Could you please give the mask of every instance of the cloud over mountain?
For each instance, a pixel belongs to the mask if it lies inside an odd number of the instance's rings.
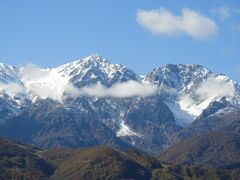
[[[108,96],[112,97],[116,97],[120,98],[137,96],[144,97],[152,95],[156,93],[158,88],[154,85],[147,83],[142,83],[135,81],[130,80],[130,81],[119,83],[114,84],[112,87],[108,88],[100,84],[98,84],[94,86],[85,87],[80,89],[78,89],[72,86],[71,87],[69,86],[66,92],[70,95],[77,96],[89,96],[104,97]]]
[[[152,95],[157,92],[157,86],[153,85],[149,83],[144,83],[136,81],[131,80],[124,82],[118,82],[107,88],[99,82],[95,85],[78,88],[73,85],[69,79],[69,77],[63,77],[56,68],[50,69],[43,69],[38,67],[34,65],[27,65],[23,67],[18,75],[22,82],[21,84],[13,82],[11,83],[0,84],[0,90],[13,97],[19,94],[23,94],[32,96],[32,98],[37,97],[44,98],[50,98],[54,100],[61,100],[63,96],[68,96],[75,97],[80,96],[109,97],[116,97],[121,98],[137,96],[144,97]]]
[[[211,79],[206,81],[205,81],[201,83],[196,91],[196,94],[200,96],[205,98],[216,97],[233,97],[234,95],[235,90],[234,89],[234,85],[228,82],[221,80]]]

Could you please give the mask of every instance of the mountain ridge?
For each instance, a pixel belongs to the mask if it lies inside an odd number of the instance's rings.
[[[87,130],[81,129],[79,123],[86,123],[92,135],[101,133],[103,136],[102,141],[112,143],[106,140],[110,132],[113,142],[123,142],[151,153],[155,153],[166,148],[173,137],[179,132],[196,121],[201,115],[210,116],[212,111],[216,112],[222,109],[228,109],[234,106],[239,109],[240,95],[240,85],[228,77],[224,75],[214,73],[200,65],[167,64],[157,68],[142,78],[133,71],[125,66],[117,64],[112,64],[98,55],[94,55],[83,59],[68,63],[58,67],[45,69],[32,66],[28,66],[20,68],[16,76],[20,81],[15,81],[13,76],[11,83],[6,83],[0,90],[0,115],[2,114],[0,134],[10,138],[13,134],[16,139],[19,133],[26,131],[27,126],[32,127],[33,123],[37,122],[43,125],[40,129],[32,132],[31,136],[23,137],[22,140],[35,145],[44,147],[61,146],[65,147],[91,145],[101,145],[100,136],[94,140],[85,133],[80,136],[78,133],[71,134],[71,138],[68,137],[68,133],[63,127],[69,123],[69,131],[74,131],[74,125],[79,128],[79,132],[83,132]],[[133,94],[129,96],[114,96],[113,94],[132,92],[144,92],[153,88],[157,89],[144,96],[137,94]],[[51,99],[49,109],[40,108],[35,104],[41,101],[48,104],[48,99]],[[211,107],[211,103],[216,102],[220,102],[225,97],[226,106],[219,106]],[[48,140],[55,136],[55,133],[64,134],[63,142],[53,138],[51,142]],[[13,132],[10,132],[7,127],[14,127],[16,123],[23,124]],[[73,96],[68,96],[69,92],[78,91],[91,92],[88,94],[77,93]],[[93,125],[94,121],[102,129],[102,133],[95,131]],[[61,112],[70,112],[69,116],[74,117],[70,122]],[[28,122],[24,120],[24,114],[31,114],[31,107],[36,113],[31,116],[27,116]],[[45,119],[49,123],[42,124],[41,119],[47,115]],[[61,110],[56,111],[57,104],[61,104]],[[78,141],[85,136],[86,141]],[[0,69],[0,73],[4,74],[4,69]],[[75,118],[80,112],[81,118]],[[33,138],[28,142],[27,138]],[[43,129],[49,129],[44,132]],[[99,93],[104,95],[98,96]],[[61,125],[57,124],[61,121]],[[110,92],[110,95],[105,95]],[[59,120],[55,117],[60,117]],[[31,121],[35,119],[38,121]]]

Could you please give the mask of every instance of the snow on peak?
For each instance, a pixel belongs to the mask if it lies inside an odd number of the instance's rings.
[[[18,68],[17,68],[13,66],[8,65],[1,63],[0,64],[0,83],[6,84],[11,83],[20,83],[18,76]]]
[[[82,59],[87,61],[89,60],[98,61],[104,60],[100,55],[96,53],[96,54],[91,55],[85,58]]]
[[[209,70],[200,65],[169,64],[161,66],[145,76],[141,76],[141,77],[125,66],[118,64],[113,64],[108,61],[97,54],[95,54],[85,58],[65,64],[59,67],[53,68],[39,68],[35,66],[27,66],[18,68],[0,63],[0,94],[7,94],[14,99],[15,96],[23,96],[23,94],[32,101],[39,98],[50,98],[61,101],[64,93],[67,88],[80,88],[98,85],[99,84],[107,88],[111,88],[114,84],[119,83],[135,81],[158,85],[160,96],[162,92],[161,89],[165,89],[168,96],[164,97],[166,102],[175,115],[175,116],[185,120],[184,124],[193,121],[211,102],[216,101],[224,97],[229,101],[240,105],[240,85],[224,75],[214,74]],[[122,132],[130,132],[132,131],[123,124],[122,125]]]
[[[25,96],[33,101],[36,99],[43,98],[43,99],[50,98],[56,100],[61,101],[63,96],[66,91],[74,91],[74,88],[80,88],[100,84],[103,86],[110,87],[114,84],[128,81],[133,80],[138,80],[138,76],[133,71],[122,65],[117,64],[113,64],[108,61],[97,54],[95,54],[88,57],[75,61],[68,63],[56,68],[40,68],[36,66],[32,65],[28,65],[23,67],[17,68],[3,64],[0,64],[0,91],[9,95],[13,98],[20,94],[25,94]]]
[[[137,80],[139,79],[138,75],[133,72],[133,71],[122,65],[118,64],[113,64],[108,61],[100,56],[98,55],[94,55],[87,57],[80,60],[69,63],[56,68],[63,77],[68,77],[71,82],[72,83],[78,87],[80,87],[92,85],[99,83],[103,85],[108,87],[115,83],[130,80]]]
[[[160,85],[160,94],[163,92],[167,94],[165,101],[176,117],[178,118],[179,124],[184,124],[191,123],[197,117],[201,114],[203,110],[207,108],[211,102],[219,100],[224,97],[229,101],[236,104],[240,104],[240,89],[238,84],[226,76],[222,74],[214,74],[209,70],[200,65],[167,64],[159,67],[145,77],[144,81],[148,81]]]
[[[208,78],[209,74],[212,72],[200,65],[192,65],[186,64],[188,65],[178,64],[168,64],[159,67],[147,75],[146,76],[144,80],[147,81],[153,82],[158,84],[179,90],[186,89],[190,89],[192,85],[200,82],[203,81]]]
[[[234,102],[234,98],[239,96],[239,89],[238,91],[236,90],[240,87],[234,85],[233,81],[232,80],[228,81],[229,79],[221,75],[219,76],[212,77],[196,86],[193,91],[192,91],[187,94],[186,93],[180,96],[177,103],[180,105],[181,109],[196,117],[197,117],[201,114],[203,110],[207,108],[211,103],[215,101],[219,101],[223,98],[227,98],[225,99],[230,102],[236,104],[234,103],[239,104],[239,99],[238,97],[238,102]]]

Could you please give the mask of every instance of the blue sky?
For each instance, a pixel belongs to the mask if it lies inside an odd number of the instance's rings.
[[[0,2],[0,62],[16,65],[23,65],[27,63],[31,63],[45,67],[54,67],[92,54],[97,53],[114,63],[124,64],[140,74],[145,74],[149,72],[160,65],[169,63],[200,64],[218,73],[225,73],[240,83],[240,1],[234,0],[200,0],[198,1],[176,0],[171,1],[167,0],[123,0],[119,1],[107,0],[90,0],[86,1],[72,0],[43,0],[39,1],[27,0],[9,0]],[[202,28],[192,28],[189,18],[183,15],[184,9],[200,17],[199,24]],[[167,29],[163,29],[166,23],[165,19],[170,16],[171,22],[167,21]],[[206,35],[206,39],[198,36],[202,34]],[[143,12],[140,21],[138,15]],[[154,27],[155,22],[161,26]]]

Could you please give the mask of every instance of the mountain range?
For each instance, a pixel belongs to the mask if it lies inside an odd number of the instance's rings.
[[[131,148],[135,148],[150,154],[158,155],[159,160],[168,163],[203,165],[210,162],[209,167],[240,167],[240,144],[239,140],[240,85],[226,75],[214,73],[200,65],[169,64],[160,66],[144,76],[139,75],[125,66],[118,64],[113,64],[96,54],[55,68],[42,68],[32,65],[16,67],[0,63],[0,135],[11,139],[43,148],[67,147],[71,148],[88,147],[100,145],[106,145],[124,150]],[[217,159],[217,156],[222,156],[228,151],[232,153],[227,157]],[[212,153],[215,147],[216,153]]]

